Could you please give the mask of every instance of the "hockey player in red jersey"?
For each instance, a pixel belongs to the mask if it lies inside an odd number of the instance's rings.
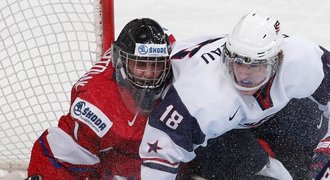
[[[196,152],[203,148],[208,149],[210,144],[211,150],[203,152],[206,158],[198,159],[206,174],[196,174],[208,179],[250,179],[239,173],[249,168],[257,168],[256,175],[268,176],[277,179],[300,179],[292,173],[295,167],[285,168],[287,164],[281,163],[277,158],[284,160],[286,155],[293,157],[292,161],[309,158],[309,162],[313,165],[312,160],[313,150],[326,133],[330,109],[329,105],[330,97],[329,52],[315,43],[300,37],[288,36],[281,34],[279,22],[275,19],[258,13],[249,13],[241,19],[229,35],[209,36],[194,39],[188,42],[176,42],[171,54],[171,61],[173,72],[173,84],[167,92],[162,102],[150,115],[140,147],[140,155],[143,160],[141,171],[141,179],[149,179],[155,177],[166,180],[175,179],[182,162],[191,162],[196,156]],[[303,107],[301,102],[313,102],[317,109],[315,113],[320,113],[318,118],[308,119],[301,117],[305,122],[285,117],[273,118],[288,106],[295,108]],[[327,162],[330,156],[329,139],[323,139],[317,149],[313,161],[320,166]],[[275,157],[269,157],[257,141],[260,136],[274,141],[269,144],[271,149],[275,150]],[[300,153],[306,151],[307,157],[295,156],[295,150]],[[303,115],[305,109],[299,110],[292,110],[298,116]],[[318,171],[315,165],[311,170],[311,174]],[[246,159],[250,154],[256,154],[255,158]],[[306,124],[307,128],[301,128],[300,124]],[[226,146],[225,142],[232,148],[225,150]],[[303,179],[308,179],[308,170]],[[292,106],[296,99],[300,102]],[[227,133],[233,133],[234,138]],[[211,141],[220,138],[217,142]]]
[[[46,130],[34,144],[28,169],[28,176],[40,176],[44,179],[114,179],[118,178],[135,179],[140,179],[140,169],[141,161],[139,157],[138,150],[149,112],[157,105],[163,92],[169,84],[171,79],[171,73],[169,61],[170,46],[169,37],[158,23],[148,18],[134,19],[125,26],[112,46],[98,62],[72,87],[71,106],[68,114],[61,117],[57,127],[52,127]]]

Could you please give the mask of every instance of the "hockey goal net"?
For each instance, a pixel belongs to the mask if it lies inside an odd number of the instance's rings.
[[[68,112],[70,99],[70,91],[72,86],[93,64],[104,51],[109,47],[114,35],[113,18],[113,0],[2,0],[0,4],[0,179],[12,172],[18,170],[26,170],[29,162],[30,154],[34,142],[46,128],[56,125],[60,116]]]

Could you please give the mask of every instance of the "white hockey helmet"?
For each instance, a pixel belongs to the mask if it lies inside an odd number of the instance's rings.
[[[279,53],[282,51],[279,47],[282,37],[280,30],[280,25],[279,21],[273,18],[254,12],[245,15],[237,24],[232,32],[228,36],[226,43],[224,47],[224,53],[222,53],[224,56],[223,63],[226,67],[227,73],[231,77],[233,81],[235,86],[240,90],[247,91],[252,91],[258,89],[268,81],[271,76],[275,73],[278,65],[279,57]],[[253,79],[258,79],[258,82],[253,82],[253,81],[246,83],[246,86],[241,84],[237,81],[233,67],[233,63],[252,65],[265,65],[266,69],[263,77],[255,78]]]

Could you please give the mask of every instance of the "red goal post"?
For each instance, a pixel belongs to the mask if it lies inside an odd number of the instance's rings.
[[[114,18],[114,4],[113,0],[101,0],[102,2],[102,13],[103,29],[102,27],[103,33],[103,41],[102,39],[103,45],[103,54],[111,45],[111,44],[114,40],[115,31]]]
[[[114,0],[58,0],[54,1],[36,0],[3,0],[0,4],[0,121],[0,179],[15,171],[20,170],[26,171],[29,162],[30,154],[33,144],[44,130],[52,126],[57,126],[58,118],[69,111],[71,86],[99,59],[103,52],[109,48],[114,38]]]

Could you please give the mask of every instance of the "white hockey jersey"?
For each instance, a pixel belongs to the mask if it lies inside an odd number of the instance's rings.
[[[165,98],[157,109],[150,116],[140,148],[140,155],[143,160],[141,179],[148,179],[156,177],[158,179],[175,179],[178,168],[180,162],[190,162],[195,156],[194,150],[199,146],[206,146],[208,139],[217,137],[232,129],[243,128],[249,128],[257,126],[268,120],[273,115],[280,110],[293,98],[303,98],[312,95],[320,85],[324,77],[323,65],[321,59],[323,52],[318,45],[298,37],[285,37],[281,45],[284,55],[283,61],[276,75],[260,90],[253,96],[242,95],[225,76],[221,70],[221,55],[223,46],[226,41],[225,37],[204,37],[187,42],[176,42],[171,55],[174,78],[173,86],[168,91]]]

